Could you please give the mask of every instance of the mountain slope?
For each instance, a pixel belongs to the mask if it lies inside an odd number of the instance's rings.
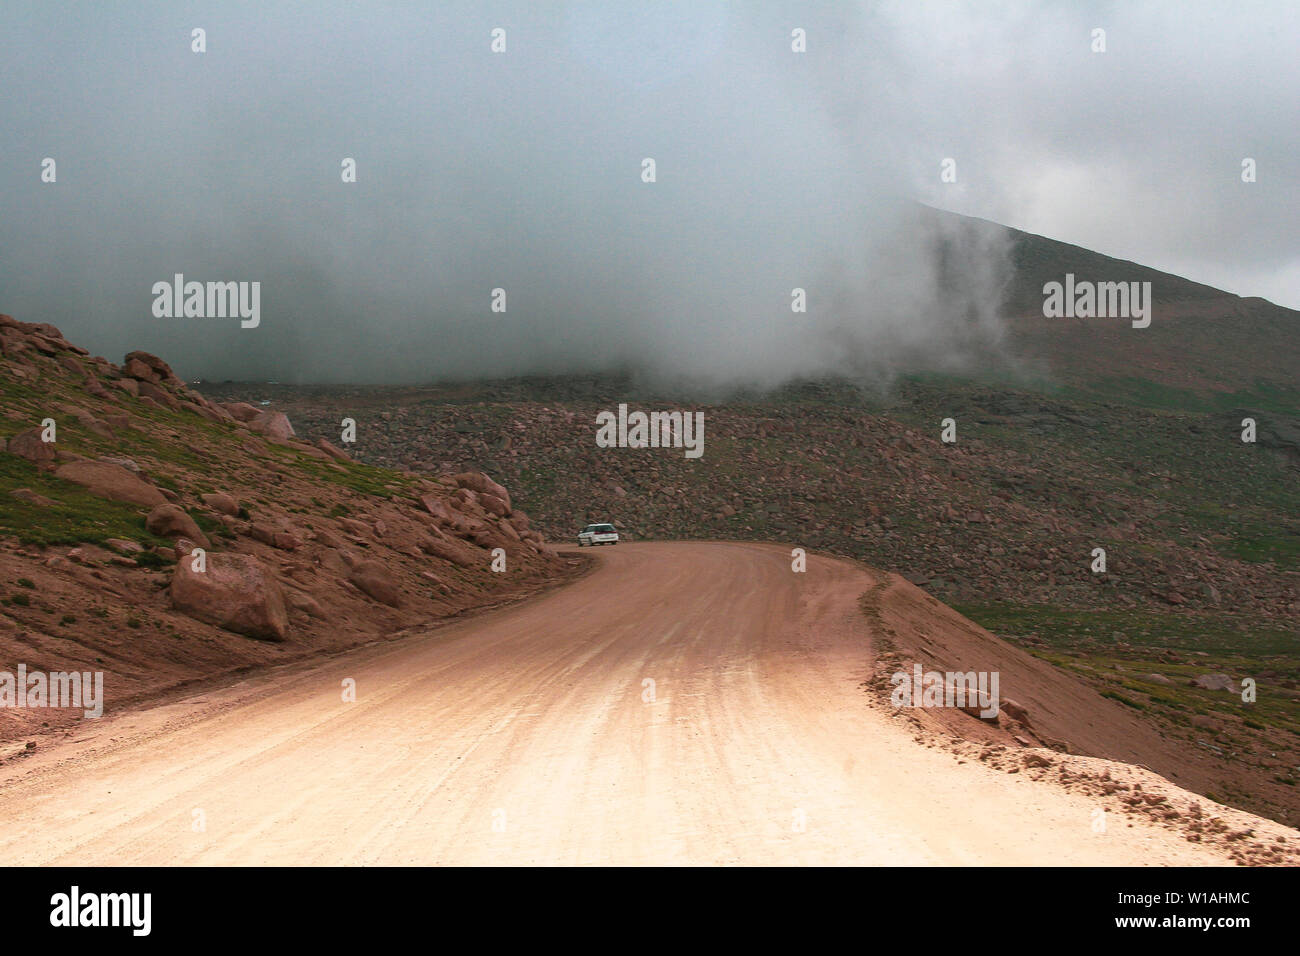
[[[1297,415],[1300,409],[1300,313],[1255,297],[1243,297],[1136,263],[980,219],[926,208],[923,214],[947,243],[980,236],[984,247],[1005,249],[1010,270],[1001,307],[1007,321],[1012,370],[1022,379],[1072,387],[1073,392],[1101,400],[1119,400],[1144,405],[1199,407],[1208,403],[1220,408],[1256,404]],[[1153,305],[1151,326],[1136,330],[1127,319],[1044,318],[1044,284],[1063,281],[1069,273],[1079,282],[1150,282]]]
[[[190,390],[157,357],[133,352],[120,367],[65,341],[55,327],[0,318],[0,580],[0,670],[103,672],[107,711],[179,685],[253,667],[339,650],[530,593],[576,570],[551,550],[502,488],[481,474],[422,476],[360,464],[332,445],[298,440],[283,413],[245,405],[219,405]],[[64,726],[78,719],[80,710],[0,708],[0,738],[13,738],[41,725]],[[505,555],[504,570],[493,571],[493,552]]]

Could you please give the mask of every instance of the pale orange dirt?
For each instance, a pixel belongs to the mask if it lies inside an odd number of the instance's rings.
[[[850,563],[812,555],[805,574],[792,573],[788,548],[756,544],[663,542],[594,549],[599,568],[543,598],[317,663],[289,665],[189,699],[80,724],[74,736],[0,765],[0,864],[894,864],[1177,865],[1230,863],[1223,846],[1189,843],[1178,827],[1112,812],[1105,832],[1094,831],[1096,798],[1027,773],[1010,773],[916,742],[916,730],[863,688],[873,669],[873,624],[860,599],[886,578]],[[1296,830],[1200,801],[1267,838],[1300,839]],[[357,702],[340,699],[344,678],[356,679]],[[1148,782],[1181,799],[1189,796],[1150,773]]]

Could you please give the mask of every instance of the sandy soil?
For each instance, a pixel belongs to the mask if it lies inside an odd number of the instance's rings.
[[[596,549],[601,566],[575,583],[532,602],[312,665],[285,667],[196,697],[80,726],[75,736],[0,764],[0,864],[1003,864],[1094,865],[1224,864],[1233,860],[1226,846],[1190,842],[1178,825],[1114,812],[1104,833],[1093,826],[1102,797],[1066,786],[1047,773],[1018,773],[938,747],[918,746],[915,727],[878,704],[871,691],[873,621],[859,601],[885,577],[841,561],[811,556],[806,574],[792,574],[788,551],[774,546],[731,543],[643,543]],[[1300,832],[1248,817],[1257,834],[1297,841]],[[344,679],[356,679],[356,703],[341,700]]]

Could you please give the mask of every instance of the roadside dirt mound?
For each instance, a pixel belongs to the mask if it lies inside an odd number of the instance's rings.
[[[285,414],[254,406],[217,403],[191,391],[157,355],[132,351],[120,367],[66,341],[56,327],[0,317],[0,673],[103,672],[106,712],[155,696],[171,688],[267,664],[343,650],[465,612],[526,596],[579,570],[585,562],[556,555],[502,487],[485,475],[422,475],[363,465],[330,443],[298,440]],[[0,740],[81,720],[79,708],[0,707]]]
[[[1181,832],[1189,841],[1218,844],[1242,864],[1300,864],[1300,844],[1292,829],[1198,796],[1222,787],[1221,766],[1176,741],[1169,740],[1125,706],[1098,693],[1083,680],[994,636],[899,576],[876,571],[878,581],[859,602],[875,637],[872,677],[865,683],[878,706],[911,723],[921,742],[950,749],[961,761],[974,760],[1011,774],[1024,773],[1096,799],[1100,810],[1124,819],[1139,815]],[[891,697],[900,683],[892,675],[914,675],[917,664],[923,674],[998,674],[998,713],[982,717],[978,707],[895,707]]]

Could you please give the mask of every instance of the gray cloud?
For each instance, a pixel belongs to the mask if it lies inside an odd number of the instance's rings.
[[[841,372],[883,379],[902,366],[958,367],[997,346],[1003,249],[961,242],[959,283],[941,285],[930,217],[916,217],[915,197],[1300,307],[1300,256],[1294,238],[1297,81],[1295,19],[1266,4],[1222,14],[1209,5],[1122,6],[739,4],[696,0],[661,4],[245,4],[33,5],[10,15],[0,45],[10,81],[0,111],[9,147],[0,160],[0,215],[8,228],[0,259],[0,307],[21,318],[58,323],[70,337],[113,359],[135,347],[168,356],[187,377],[370,382],[627,367],[682,382],[774,384],[795,375]],[[154,319],[149,288],[179,271],[191,278],[262,281],[262,326],[244,331],[231,319]],[[1259,159],[1260,183],[1242,185],[1237,173],[1241,155]],[[1108,53],[1088,52],[1091,27],[1107,29]],[[58,160],[58,183],[38,182],[43,156]],[[939,160],[957,159],[958,183],[939,183]],[[489,29],[506,28],[508,53],[489,52]],[[357,158],[358,183],[340,183],[341,158]],[[189,30],[206,28],[208,53],[190,53]],[[791,28],[808,30],[808,53],[790,53]],[[794,286],[808,290],[808,314],[789,310]],[[489,293],[506,288],[508,313],[489,312]],[[640,182],[640,161],[655,158],[658,182]]]

